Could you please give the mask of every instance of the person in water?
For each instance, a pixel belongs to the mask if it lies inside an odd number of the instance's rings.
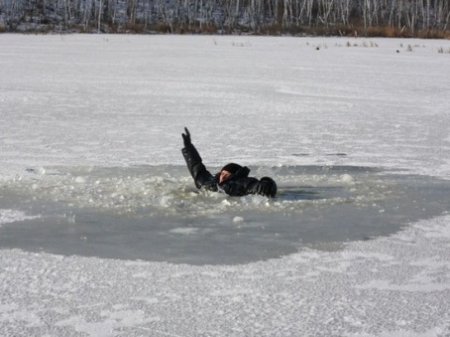
[[[250,194],[257,194],[270,197],[275,197],[277,190],[277,186],[274,180],[269,177],[264,177],[260,179],[248,176],[250,172],[250,168],[234,163],[230,163],[224,166],[217,174],[213,175],[207,170],[195,146],[192,144],[189,130],[185,127],[185,133],[181,133],[184,143],[184,147],[182,153],[187,164],[188,169],[194,180],[196,187],[200,189],[202,188],[211,191],[222,191],[231,196],[242,196]]]

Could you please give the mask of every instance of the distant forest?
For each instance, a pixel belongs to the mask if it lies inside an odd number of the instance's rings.
[[[332,35],[389,36],[450,37],[449,21],[450,17],[450,0],[217,0],[57,0],[0,0],[0,31],[15,32],[95,32],[118,33],[200,33],[223,34],[255,34]]]

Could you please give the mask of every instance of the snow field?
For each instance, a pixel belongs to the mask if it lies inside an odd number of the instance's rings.
[[[363,47],[365,40],[308,38],[218,37],[200,36],[191,38],[175,36],[93,36],[73,35],[32,37],[6,34],[1,37],[1,62],[3,73],[0,83],[2,159],[2,173],[18,174],[23,166],[76,165],[81,164],[99,166],[142,164],[184,164],[179,152],[182,128],[189,126],[194,140],[207,164],[219,166],[229,160],[240,160],[250,164],[272,165],[318,163],[345,163],[392,166],[445,174],[447,165],[448,137],[448,85],[450,76],[449,55],[437,53],[439,47],[448,45],[448,41],[393,40],[374,39],[378,47]],[[413,52],[406,52],[406,44],[419,45]],[[329,155],[338,153],[348,154],[348,158]],[[345,47],[348,40],[359,47]],[[316,50],[317,45],[328,47]]]

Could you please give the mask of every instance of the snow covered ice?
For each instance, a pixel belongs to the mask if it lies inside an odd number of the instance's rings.
[[[7,336],[450,336],[450,232],[449,228],[450,56],[437,50],[449,48],[450,42],[435,40],[181,36],[118,36],[102,35],[31,36],[0,34],[0,261],[0,333]],[[197,193],[180,154],[183,126],[188,126],[207,167],[217,168],[232,160],[249,166],[255,175],[272,175],[279,183],[281,193],[275,201],[260,197],[233,198]],[[303,217],[305,229],[294,226]],[[338,223],[348,232],[341,238]]]

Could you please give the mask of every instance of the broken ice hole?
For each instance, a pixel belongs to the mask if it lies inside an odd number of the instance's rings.
[[[51,167],[25,170],[23,178],[4,182],[0,187],[0,204],[2,209],[15,209],[38,217],[1,225],[0,230],[0,247],[69,255],[95,256],[105,258],[130,259],[196,264],[238,264],[278,257],[295,252],[303,248],[336,249],[345,242],[391,235],[410,223],[440,215],[450,209],[450,182],[437,178],[364,167],[346,166],[308,166],[252,167],[252,175],[259,177],[266,175],[274,177],[279,185],[279,194],[274,200],[259,196],[235,198],[218,193],[207,193],[196,190],[186,168],[182,166],[139,166],[121,168],[81,167]]]

